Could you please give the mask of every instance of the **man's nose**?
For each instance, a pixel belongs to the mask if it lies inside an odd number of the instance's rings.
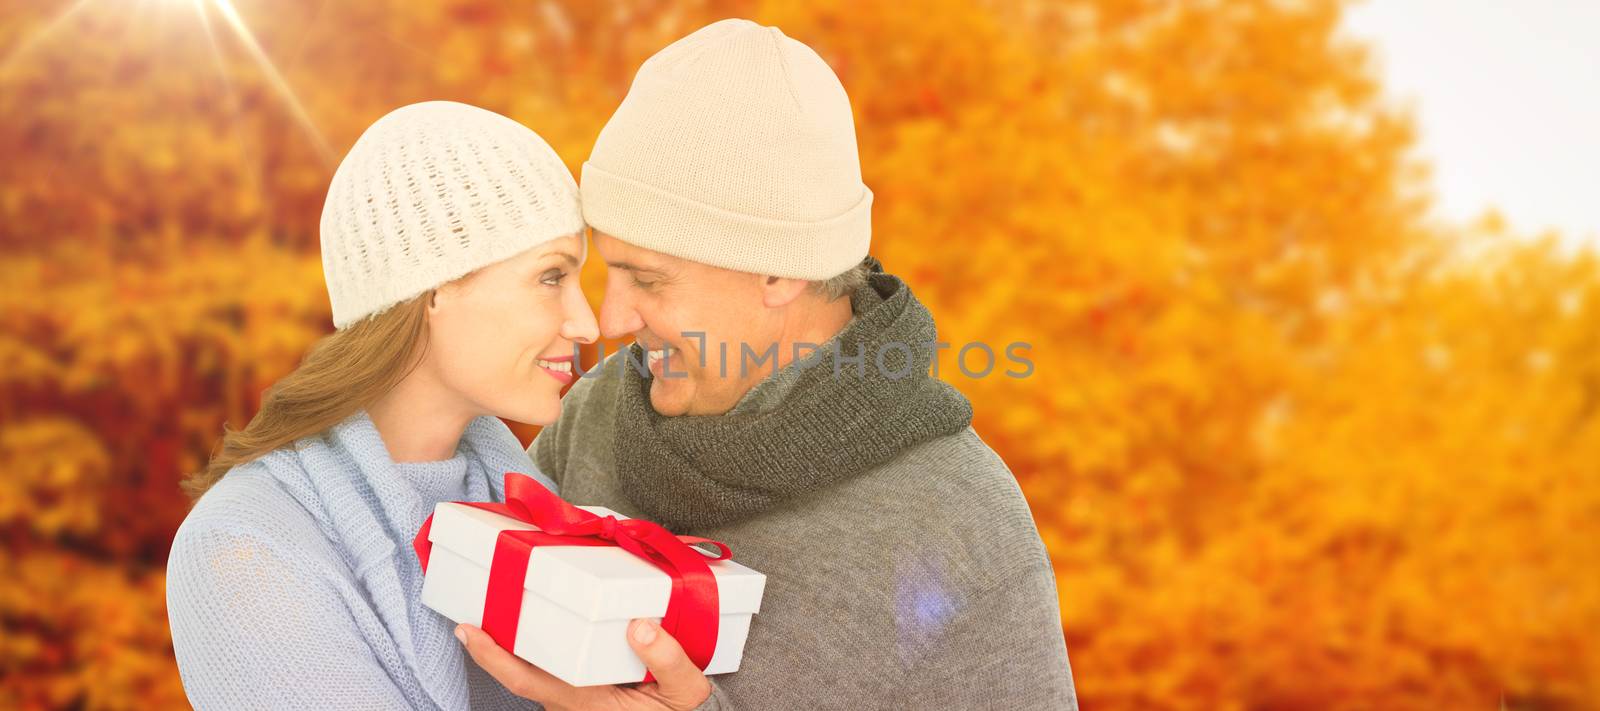
[[[601,335],[608,339],[618,339],[641,330],[643,326],[642,318],[629,299],[621,290],[612,288],[608,285],[603,298],[600,312],[599,327]]]

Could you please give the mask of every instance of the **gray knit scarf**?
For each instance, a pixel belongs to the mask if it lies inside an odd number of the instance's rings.
[[[637,344],[624,357],[614,442],[616,473],[624,495],[650,518],[678,533],[733,522],[877,467],[913,445],[964,430],[973,418],[970,404],[956,389],[928,375],[936,335],[932,316],[903,282],[869,258],[869,283],[852,295],[853,322],[814,354],[787,367],[804,367],[779,407],[767,412],[665,417],[656,413],[649,401],[650,380],[632,364],[645,362]],[[859,364],[851,358],[864,354]]]

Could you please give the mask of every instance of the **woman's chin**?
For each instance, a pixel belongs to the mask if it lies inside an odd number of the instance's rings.
[[[544,396],[540,395],[537,402],[525,403],[520,406],[505,409],[495,413],[498,417],[523,424],[543,427],[552,424],[559,418],[562,409],[559,395],[555,396]]]

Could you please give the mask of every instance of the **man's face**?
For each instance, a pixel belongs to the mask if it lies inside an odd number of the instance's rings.
[[[723,414],[732,408],[749,389],[772,372],[772,360],[748,367],[741,378],[741,346],[747,344],[759,357],[775,342],[781,325],[770,309],[763,305],[762,276],[713,267],[638,247],[596,230],[594,234],[595,248],[607,266],[607,283],[599,320],[602,336],[613,339],[631,336],[649,353],[652,381],[650,397],[653,408],[663,416]]]

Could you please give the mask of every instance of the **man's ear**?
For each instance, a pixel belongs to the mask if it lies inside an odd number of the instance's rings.
[[[788,305],[798,298],[809,286],[811,282],[806,280],[768,276],[763,276],[761,286],[764,306],[768,308],[780,308]]]

